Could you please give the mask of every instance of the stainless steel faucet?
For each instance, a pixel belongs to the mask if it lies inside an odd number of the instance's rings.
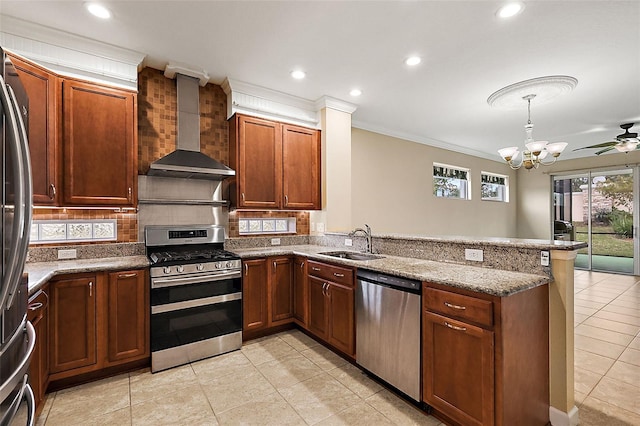
[[[355,236],[359,232],[363,233],[366,238],[367,243],[367,247],[366,252],[369,253],[373,253],[372,244],[371,227],[370,229],[369,225],[365,224],[365,229],[359,228],[357,228],[353,231],[349,233],[350,238],[351,237]]]

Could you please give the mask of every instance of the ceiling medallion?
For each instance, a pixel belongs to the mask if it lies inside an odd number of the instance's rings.
[[[489,96],[487,102],[491,107],[503,109],[520,109],[523,105],[522,99],[532,93],[536,95],[536,104],[542,104],[548,102],[561,95],[571,92],[576,86],[578,82],[576,78],[569,76],[555,75],[535,78],[515,83],[500,89]]]

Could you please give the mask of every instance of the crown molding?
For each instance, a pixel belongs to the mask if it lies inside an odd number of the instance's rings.
[[[503,165],[503,162],[487,153],[461,146],[438,140],[390,129],[365,122],[354,120],[352,123],[352,127],[377,133],[397,138],[438,148],[463,154],[481,158],[497,162]]]
[[[352,114],[357,110],[357,106],[348,102],[327,96],[323,96],[315,102],[315,109],[320,110],[325,108],[329,108],[350,114]]]

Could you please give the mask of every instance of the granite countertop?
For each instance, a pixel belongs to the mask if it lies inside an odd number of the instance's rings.
[[[233,252],[244,258],[260,257],[284,255],[299,255],[315,260],[361,268],[422,281],[427,281],[447,285],[453,287],[499,296],[506,296],[544,284],[551,280],[548,276],[463,265],[455,263],[437,262],[419,259],[384,255],[382,259],[363,261],[357,261],[326,256],[319,253],[339,250],[331,247],[308,245],[297,245],[295,246],[281,246],[244,249],[234,249]]]
[[[33,294],[45,284],[54,276],[63,274],[93,272],[99,271],[125,270],[129,269],[144,268],[149,266],[149,261],[147,257],[142,255],[130,256],[89,259],[79,259],[49,262],[38,262],[25,264],[24,272],[28,273],[29,279],[28,283],[29,293]]]

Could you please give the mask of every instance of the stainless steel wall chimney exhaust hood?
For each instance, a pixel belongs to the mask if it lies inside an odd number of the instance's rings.
[[[152,163],[147,174],[153,176],[215,180],[221,180],[235,175],[235,171],[218,161],[211,158],[200,152],[200,127],[199,104],[199,83],[204,86],[209,78],[205,73],[191,70],[187,68],[175,66],[168,64],[164,75],[172,79],[175,75],[177,87],[177,137],[176,143],[177,149],[173,152]]]

